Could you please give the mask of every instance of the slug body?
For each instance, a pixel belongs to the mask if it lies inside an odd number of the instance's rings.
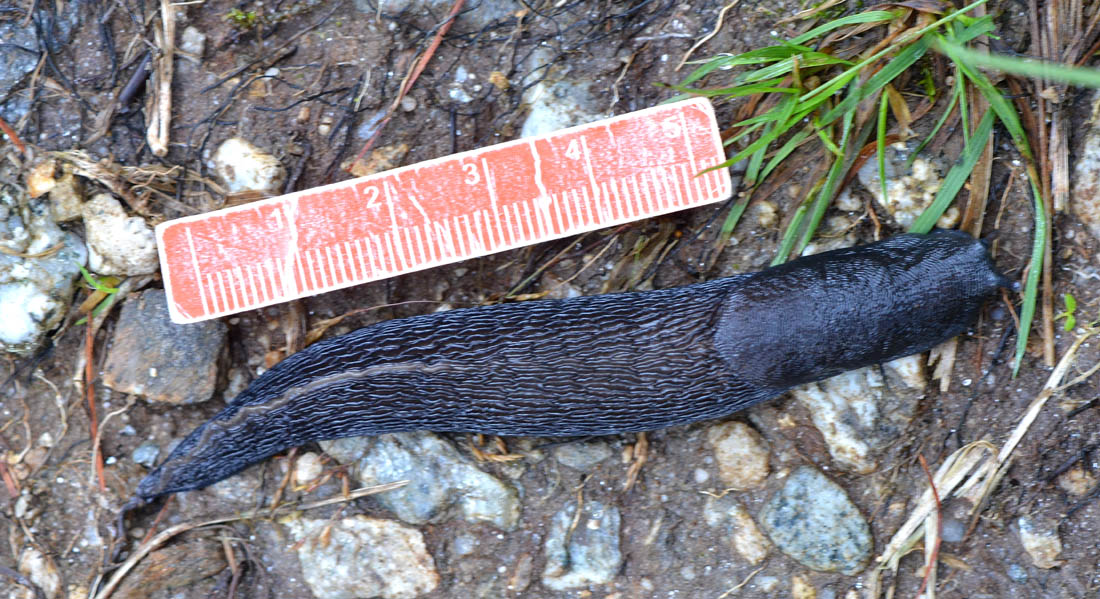
[[[996,271],[983,245],[963,232],[939,231],[928,235],[905,234],[877,243],[809,256],[767,270],[671,289],[507,304],[449,311],[384,322],[311,345],[260,376],[215,417],[195,430],[138,485],[137,498],[145,502],[163,494],[205,487],[285,449],[316,440],[413,430],[480,432],[501,435],[574,436],[650,430],[722,416],[778,395],[793,386],[923,351],[962,332],[972,323],[985,297],[1010,283]]]

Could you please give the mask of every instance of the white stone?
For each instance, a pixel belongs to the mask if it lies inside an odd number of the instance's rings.
[[[53,219],[58,222],[64,222],[79,219],[82,215],[82,207],[83,199],[81,187],[76,177],[71,173],[67,173],[57,179],[55,185],[49,192],[50,209]]]
[[[427,551],[421,533],[415,529],[390,521],[357,515],[333,521],[328,519],[291,519],[283,522],[297,542],[297,550],[304,580],[317,599],[354,599],[362,597],[380,597],[384,599],[413,599],[438,587],[439,577],[433,559]]]
[[[52,190],[55,186],[57,181],[55,177],[57,166],[55,161],[51,159],[42,162],[30,169],[26,176],[26,186],[27,194],[32,198],[36,198]]]
[[[141,218],[128,216],[119,201],[109,194],[103,193],[94,197],[83,205],[83,216],[88,247],[89,269],[96,273],[107,275],[138,275],[155,273],[159,266],[154,230]]]
[[[594,102],[586,82],[573,83],[562,81],[552,84],[539,83],[532,87],[524,96],[524,100],[529,105],[530,110],[521,130],[521,137],[527,137],[549,133],[563,128],[588,123],[610,115],[587,108]]]
[[[816,589],[806,575],[794,575],[791,581],[791,595],[792,599],[816,599],[817,595]]]
[[[295,476],[297,484],[307,484],[317,479],[323,471],[323,467],[319,455],[313,452],[306,452],[299,456],[296,462]]]
[[[707,432],[708,441],[714,452],[718,467],[719,477],[728,488],[739,490],[751,489],[760,485],[767,477],[769,470],[769,452],[766,442],[749,426],[741,422],[727,422],[710,427]]]
[[[909,228],[920,214],[931,204],[942,183],[942,178],[936,165],[924,158],[916,158],[909,169],[905,171],[908,158],[906,144],[898,143],[887,148],[886,153],[885,170],[887,181],[886,198],[882,194],[882,188],[880,182],[878,160],[868,160],[858,172],[859,179],[862,184],[893,219],[896,224],[904,228]],[[952,206],[938,219],[937,226],[949,228],[957,224],[960,214],[956,207]]]
[[[356,437],[320,442],[324,451],[341,463],[352,464],[351,475],[367,486],[403,480],[410,481],[406,486],[375,497],[376,501],[387,507],[400,519],[411,524],[420,524],[459,515],[470,522],[487,522],[506,530],[514,528],[519,520],[521,505],[517,488],[482,470],[466,456],[458,452],[451,443],[430,432],[419,431],[364,437]]]
[[[1018,520],[1021,543],[1036,567],[1047,569],[1061,565],[1062,561],[1058,559],[1062,550],[1062,546],[1056,524],[1032,518],[1028,516],[1022,516]]]
[[[61,595],[61,575],[55,563],[46,555],[33,546],[27,546],[19,557],[18,571],[40,588],[48,599],[55,599]],[[28,593],[26,597],[34,597],[33,593]]]
[[[196,58],[201,58],[204,52],[206,40],[206,35],[197,28],[193,26],[188,26],[182,32],[178,48],[183,52],[191,55]]]
[[[1100,240],[1100,90],[1093,95],[1092,115],[1087,126],[1083,141],[1075,155],[1075,165],[1071,190],[1072,198],[1071,205],[1076,216],[1095,238]]]
[[[623,556],[620,546],[620,533],[621,517],[617,508],[588,499],[584,504],[578,517],[576,503],[570,503],[554,515],[547,530],[544,551],[546,562],[542,578],[543,585],[557,591],[611,583],[622,568]]]
[[[5,316],[0,322],[0,342],[7,346],[16,346],[30,342],[38,331],[40,323],[46,320],[47,316],[58,308],[58,302],[27,281],[13,284],[0,285],[0,309]]]
[[[703,513],[706,523],[713,527],[726,526],[729,533],[730,543],[736,553],[753,565],[759,565],[767,556],[772,546],[770,542],[756,524],[752,517],[742,504],[730,494],[723,497],[709,496]]]
[[[599,102],[609,102],[601,94],[593,92],[591,79],[583,78],[574,81],[567,78],[568,69],[553,62],[555,56],[547,49],[540,49],[532,53],[528,61],[528,72],[544,78],[538,83],[527,88],[523,95],[523,101],[530,109],[521,130],[521,136],[526,137],[553,132],[563,128],[583,124],[611,116],[609,112],[598,107]]]
[[[238,136],[226,140],[218,148],[213,157],[214,169],[225,183],[228,192],[235,193],[246,191],[259,191],[274,195],[281,193],[287,174],[285,169],[277,158]]]
[[[800,401],[810,414],[814,425],[822,434],[833,460],[844,469],[861,474],[869,474],[878,467],[873,451],[892,441],[895,433],[908,423],[915,400],[925,389],[922,355],[905,357],[886,364],[882,368],[894,373],[898,382],[906,388],[887,388],[877,366],[850,371],[823,381],[800,386],[792,389],[793,396]],[[906,402],[889,392],[906,393]]]
[[[75,234],[62,231],[53,219],[45,198],[31,200],[14,188],[0,184],[0,245],[7,251],[0,253],[0,332],[0,350],[22,354],[33,352],[49,330],[57,326],[67,311],[79,269],[88,260],[84,244]]]
[[[775,204],[769,201],[761,201],[753,203],[751,210],[756,219],[759,226],[766,229],[774,227],[778,222],[778,212]]]

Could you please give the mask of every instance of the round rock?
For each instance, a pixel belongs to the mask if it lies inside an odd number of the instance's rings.
[[[707,439],[714,452],[718,467],[719,477],[727,488],[745,490],[758,486],[766,479],[769,471],[769,450],[765,441],[749,426],[741,422],[727,422],[710,427],[707,432]]]
[[[358,515],[333,521],[328,519],[292,519],[284,522],[297,542],[297,550],[305,582],[319,599],[353,599],[359,597],[380,597],[384,599],[413,599],[436,588],[439,582],[439,574],[418,530],[390,521]]]
[[[759,521],[777,548],[806,567],[819,571],[834,571],[849,575],[859,573],[866,565],[871,553],[872,539],[868,523],[840,486],[812,467],[803,466],[793,472],[778,491],[767,502],[761,512]]]
[[[215,170],[225,183],[228,191],[232,193],[254,190],[274,195],[280,193],[287,176],[286,170],[276,157],[262,150],[248,141],[238,137],[227,139],[219,146],[213,158]]]

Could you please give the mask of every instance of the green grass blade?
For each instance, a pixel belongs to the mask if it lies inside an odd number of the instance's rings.
[[[821,142],[829,152],[838,157],[843,156],[842,150],[829,137],[825,127],[821,127],[816,129],[818,137]]]
[[[791,57],[759,69],[740,74],[735,78],[735,82],[743,84],[755,83],[784,76],[792,72],[796,64],[801,69],[809,69],[837,64],[851,65],[851,62],[825,54],[814,52]]]
[[[1020,329],[1015,350],[1013,369],[1013,378],[1017,375],[1025,353],[1031,325],[1036,311],[1039,281],[1043,264],[1045,247],[1049,233],[1046,214],[1038,184],[1037,177],[1030,176],[1034,171],[1034,167],[1029,167],[1029,179],[1031,183],[1034,207],[1034,225],[1035,229],[1031,257],[1029,261],[1027,278],[1025,282],[1020,317]]]
[[[988,15],[975,19],[962,18],[952,23],[948,29],[951,33],[951,39],[957,43],[964,44],[983,35],[990,35],[996,28],[992,15]]]
[[[762,146],[750,156],[746,168],[744,179],[745,186],[754,187],[758,181],[758,174],[760,170],[767,151],[767,146]],[[770,124],[765,127],[764,136],[768,135],[775,124]]]
[[[790,44],[803,44],[820,36],[825,33],[847,25],[881,22],[889,22],[901,16],[901,10],[893,11],[869,11],[862,13],[850,15],[836,19],[812,29],[790,40]]]
[[[878,166],[882,201],[885,203],[888,196],[888,188],[886,174],[885,160],[887,111],[889,105],[887,93],[883,93],[880,97],[880,104],[878,114],[877,127],[876,151]]]
[[[773,86],[771,82],[743,86],[723,88],[707,88],[703,89],[693,88],[668,83],[667,87],[684,93],[684,98],[694,96],[703,96],[707,97],[720,96],[730,98],[757,94],[772,93],[797,94],[803,91],[795,88]],[[778,83],[783,79],[776,79],[773,83]]]
[[[1033,198],[1034,229],[1032,252],[1028,267],[1028,275],[1025,283],[1020,315],[1020,327],[1014,359],[1013,376],[1017,374],[1022,362],[1036,309],[1038,294],[1038,285],[1043,263],[1044,251],[1049,233],[1047,218],[1040,187],[1037,167],[1026,134],[1012,105],[981,72],[969,66],[957,52],[957,48],[940,38],[937,44],[957,65],[960,73],[972,82],[984,96],[1012,138],[1015,146],[1025,160]]]
[[[1069,66],[1043,61],[984,53],[966,48],[951,41],[943,40],[942,47],[952,59],[972,67],[986,68],[1027,77],[1045,79],[1085,87],[1100,88],[1100,69]],[[947,48],[952,48],[948,53]]]
[[[911,154],[906,162],[906,169],[910,168],[920,153],[935,137],[944,124],[954,108],[956,102],[958,102],[961,94],[961,83],[959,78],[956,78],[949,103],[929,134],[917,147]]]
[[[748,204],[751,199],[751,194],[745,194],[745,196],[737,201],[731,208],[724,221],[719,233],[718,239],[720,244],[724,244],[732,237],[732,233],[746,209]]]
[[[788,58],[793,55],[809,52],[814,52],[813,48],[788,44],[762,48],[733,56],[719,56],[707,61],[688,75],[680,84],[686,86],[704,77],[715,70],[737,66],[755,64],[762,64],[780,61]]]
[[[760,172],[758,177],[758,181],[763,181],[777,167],[800,145],[813,133],[814,128],[810,127],[805,127],[790,138],[778,149],[769,161]]]
[[[823,125],[830,123],[841,116],[864,99],[871,97],[896,78],[924,55],[931,46],[931,41],[925,37],[904,49],[886,65],[866,81],[860,88],[858,94],[849,96],[835,107],[825,113],[821,119]],[[807,98],[811,94],[806,94],[803,99]]]
[[[962,153],[958,160],[945,177],[933,201],[914,222],[908,231],[916,233],[926,233],[931,230],[963,186],[973,170],[974,166],[980,157],[992,133],[992,127],[995,120],[995,114],[993,110],[987,110],[970,139],[965,145]]]
[[[113,294],[119,292],[119,288],[107,286],[91,275],[91,274],[84,266],[80,265],[79,268],[82,277],[89,286],[101,292],[108,294]]]
[[[816,231],[843,178],[849,164],[848,157],[853,155],[851,137],[855,114],[857,109],[854,107],[845,114],[842,123],[841,141],[839,145],[841,152],[834,160],[814,203],[810,218],[795,249],[795,255],[801,255]],[[849,94],[856,94],[854,88]]]
[[[781,242],[779,250],[770,265],[775,266],[786,262],[797,239],[799,230],[808,210],[808,205],[804,202],[796,211],[791,220]]]
[[[750,156],[754,153],[762,148],[766,148],[776,139],[787,132],[803,118],[808,115],[804,112],[795,112],[791,117],[784,122],[776,121],[776,126],[771,130],[763,134],[729,160],[730,164],[735,163]],[[773,109],[770,113],[777,109]]]
[[[926,35],[936,30],[943,25],[965,16],[965,13],[985,3],[989,0],[976,0],[976,1],[923,27],[902,36],[893,44],[854,65],[839,75],[829,84],[816,88],[802,98],[806,101],[821,95],[830,96],[858,75],[859,71],[902,46],[908,44],[914,40],[918,43],[924,40]],[[868,97],[870,93],[863,96]]]
[[[797,103],[797,98],[793,96],[788,96],[783,98],[773,111],[775,111],[778,118],[766,127],[762,137],[768,137],[772,129],[778,127],[785,127]],[[767,145],[761,147],[753,153],[749,160],[745,175],[745,182],[750,186],[754,186],[760,179],[758,176],[764,159],[767,152]]]
[[[964,144],[969,142],[970,130],[970,121],[969,104],[965,85],[960,85],[959,92],[960,95],[958,108],[960,113],[960,122],[964,140]]]
[[[736,142],[760,128],[767,123],[757,123],[748,127],[743,131],[734,136],[723,141],[723,146],[728,146]]]

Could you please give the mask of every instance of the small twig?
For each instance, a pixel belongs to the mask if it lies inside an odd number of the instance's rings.
[[[642,468],[648,460],[648,440],[645,431],[638,433],[636,441],[632,453],[632,461],[627,471],[626,479],[623,488],[624,491],[630,491],[633,487]]]
[[[28,153],[25,145],[16,132],[1,116],[0,118],[0,129],[8,137],[21,153],[25,155]]]
[[[741,0],[734,0],[720,10],[714,29],[709,33],[697,41],[693,45],[684,55],[681,60],[677,65],[674,70],[679,71],[691,56],[693,52],[712,38],[719,32],[723,24],[724,19],[727,12],[738,5]]]
[[[84,388],[88,412],[90,435],[93,442],[93,460],[94,468],[101,492],[106,492],[106,488],[102,457],[94,440],[99,438],[98,422],[95,402],[94,385],[94,339],[96,331],[90,319],[86,327],[85,344],[85,365]]]
[[[415,63],[403,81],[398,93],[373,133],[356,156],[349,164],[348,169],[361,160],[364,155],[369,151],[400,105],[401,101],[409,91],[440,45],[442,40],[453,24],[459,11],[460,11],[466,0],[455,0],[450,12],[445,20],[440,26],[432,42],[421,56]]]
[[[153,153],[160,158],[167,154],[171,127],[171,91],[173,76],[175,45],[175,8],[170,0],[161,0],[161,13],[162,29],[156,34],[162,52],[155,62],[155,74],[156,88],[150,96],[149,124],[147,134],[147,141]]]
[[[106,414],[103,420],[97,425],[97,429],[93,437],[93,455],[98,456],[97,463],[97,473],[100,480],[101,488],[104,488],[104,481],[102,461],[102,435],[107,423],[113,418],[122,414],[130,410],[135,404],[137,400],[137,395],[129,395],[127,402],[123,407]]]
[[[749,583],[754,576],[764,570],[765,566],[760,566],[749,574],[738,584],[719,595],[716,599],[725,599],[742,588]]]
[[[13,476],[6,461],[0,459],[0,477],[3,481],[8,493],[11,498],[15,498],[19,496],[21,488]]]
[[[926,558],[925,574],[917,594],[919,598],[932,580],[934,585],[936,565],[942,538],[943,525],[941,500],[933,476],[923,455],[917,454],[920,464],[928,479],[931,492],[935,502],[935,537],[931,543],[931,548],[929,548],[926,534],[925,548]],[[934,598],[934,588],[929,588],[929,599]]]
[[[270,506],[270,512],[273,513],[277,509],[288,486],[294,474],[296,460],[299,447],[295,447],[290,449],[286,457],[287,470],[273,496]]]
[[[65,247],[66,243],[64,242],[57,243],[58,244],[40,252],[32,253],[24,253],[13,250],[4,246],[0,246],[0,253],[27,259],[34,259],[46,257],[55,254]]]

